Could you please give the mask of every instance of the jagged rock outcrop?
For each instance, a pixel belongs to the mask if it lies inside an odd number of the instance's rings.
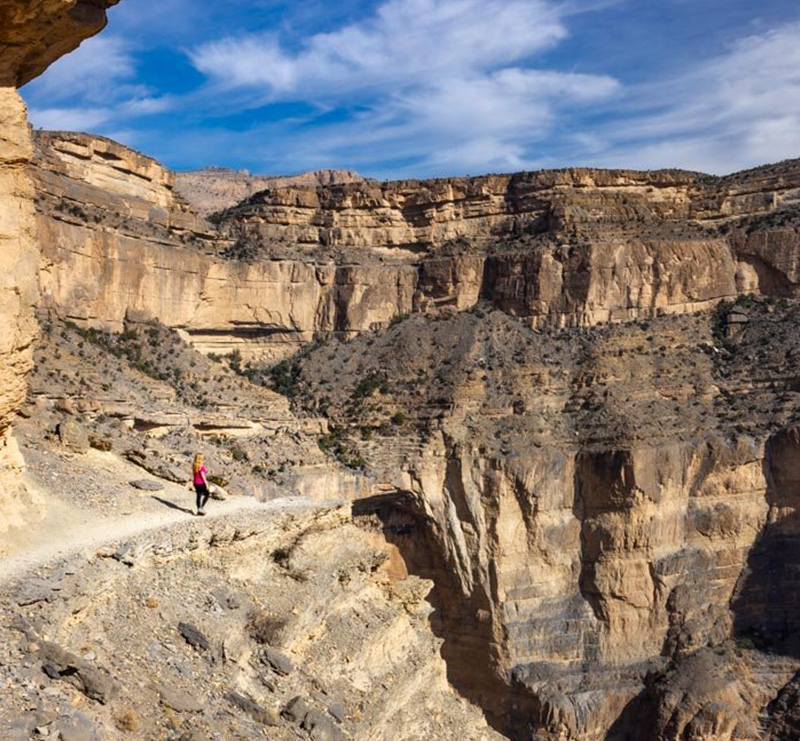
[[[33,154],[26,110],[16,88],[39,74],[56,59],[76,47],[84,39],[99,31],[105,24],[105,10],[117,0],[46,0],[42,2],[2,0],[0,4],[0,319],[3,329],[0,339],[0,508],[9,515],[0,522],[0,532],[19,523],[29,498],[18,482],[22,461],[9,434],[13,416],[25,396],[25,375],[32,365],[32,348],[36,327],[33,311],[37,298],[37,266],[38,258],[33,208],[34,191],[29,176],[28,165]]]
[[[126,317],[155,317],[188,333],[202,350],[226,353],[237,348],[249,357],[284,358],[318,337],[347,336],[385,326],[399,315],[467,309],[485,299],[532,326],[579,326],[712,309],[720,300],[744,293],[797,296],[798,228],[774,226],[769,219],[791,212],[800,192],[800,168],[796,161],[723,179],[676,171],[653,172],[577,170],[430,181],[366,182],[317,187],[270,188],[216,217],[214,226],[195,214],[175,191],[175,176],[151,160],[110,141],[87,136],[52,133],[37,136],[38,231],[45,249],[41,281],[45,300],[64,315],[97,326],[119,329]]]
[[[344,170],[317,170],[296,175],[282,176],[266,176],[252,175],[246,170],[235,170],[223,168],[210,168],[199,170],[176,172],[176,190],[183,197],[203,216],[232,207],[263,190],[299,186],[327,186],[342,183],[359,182],[364,179],[355,172]]]
[[[101,31],[107,25],[106,10],[120,1],[118,0],[1,0],[0,5],[0,87],[20,87],[45,71],[50,64],[76,48],[85,39]]]

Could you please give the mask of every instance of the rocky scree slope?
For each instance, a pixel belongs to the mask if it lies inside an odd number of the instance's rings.
[[[119,741],[130,738],[200,741],[225,738],[333,741],[348,739],[498,739],[476,709],[457,696],[447,684],[444,665],[428,625],[427,581],[406,574],[391,548],[368,531],[353,525],[348,508],[285,502],[259,512],[179,526],[99,549],[95,555],[75,557],[5,590],[0,599],[3,616],[0,655],[0,734],[9,741],[37,738]]]
[[[162,480],[185,484],[195,451],[204,453],[210,470],[232,494],[245,494],[264,501],[289,492],[319,499],[356,496],[360,490],[357,477],[326,457],[319,448],[316,440],[327,431],[327,421],[317,416],[292,414],[286,398],[249,382],[226,364],[209,359],[185,343],[175,332],[155,323],[133,325],[118,335],[84,328],[44,314],[40,317],[41,333],[35,352],[35,369],[29,376],[29,398],[21,410],[20,438],[29,461],[49,451],[48,441],[79,456],[92,447],[121,456]]]

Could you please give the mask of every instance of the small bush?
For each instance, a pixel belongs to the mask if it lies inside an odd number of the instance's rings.
[[[115,717],[115,724],[118,730],[125,732],[135,732],[139,727],[139,720],[137,715],[134,711],[129,709]]]
[[[272,645],[278,644],[287,623],[286,619],[278,616],[266,610],[262,610],[251,617],[248,628],[251,636],[257,643]]]
[[[299,390],[300,372],[299,368],[296,363],[286,360],[278,364],[269,370],[269,376],[271,383],[272,389],[278,393],[291,398],[297,395]]]
[[[399,324],[408,319],[410,315],[407,313],[402,313],[393,317],[390,322],[390,327],[393,327]]]
[[[239,462],[247,460],[248,456],[247,452],[242,448],[238,445],[235,444],[230,447],[230,451],[232,456],[235,461]]]
[[[387,378],[381,373],[374,372],[369,374],[358,382],[354,388],[352,393],[352,397],[357,400],[369,397],[373,395],[377,390],[384,394],[389,392],[389,386]]]
[[[756,646],[752,638],[745,636],[741,636],[736,638],[736,643],[737,647],[741,650],[755,650]]]

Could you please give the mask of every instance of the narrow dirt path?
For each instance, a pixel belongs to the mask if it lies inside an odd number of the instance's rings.
[[[162,509],[135,512],[117,517],[103,517],[89,511],[69,509],[58,501],[47,501],[47,516],[33,527],[27,537],[17,537],[18,542],[13,552],[0,560],[0,586],[37,568],[87,550],[95,550],[102,545],[128,539],[148,531],[164,528],[182,522],[196,522],[201,519],[193,515],[186,509],[187,497],[176,496],[175,492],[160,492],[152,496],[162,505]],[[292,500],[276,500],[266,503],[243,497],[234,497],[223,502],[211,501],[205,519],[215,519],[246,510],[269,509],[289,504]]]

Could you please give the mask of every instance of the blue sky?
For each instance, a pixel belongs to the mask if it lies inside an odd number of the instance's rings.
[[[110,27],[23,89],[35,127],[89,131],[116,138],[179,170],[219,164],[266,174],[285,174],[326,167],[345,167],[378,178],[475,174],[578,165],[644,168],[675,167],[722,173],[800,155],[800,4],[795,0],[483,0],[225,0],[124,0],[110,12]]]

